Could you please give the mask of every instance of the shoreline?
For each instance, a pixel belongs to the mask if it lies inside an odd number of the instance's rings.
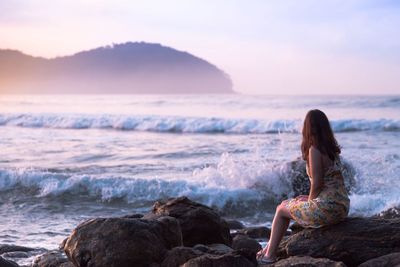
[[[0,245],[0,256],[3,261],[14,260],[22,264],[18,266],[45,267],[57,266],[62,267],[80,267],[80,254],[76,250],[94,249],[91,257],[98,253],[103,253],[97,243],[106,245],[110,243],[116,245],[106,250],[109,257],[128,257],[120,260],[132,263],[132,259],[127,254],[121,253],[121,249],[126,250],[125,246],[118,248],[122,242],[132,242],[133,247],[137,246],[135,242],[149,242],[151,253],[145,254],[139,253],[136,258],[136,263],[141,262],[145,265],[134,266],[147,266],[152,262],[152,266],[171,267],[178,262],[184,266],[196,266],[202,262],[219,262],[224,266],[231,266],[225,264],[243,264],[234,266],[256,266],[255,254],[261,247],[260,243],[269,237],[270,229],[264,226],[245,227],[240,221],[226,220],[219,216],[215,211],[208,207],[192,201],[185,197],[181,197],[162,202],[155,202],[152,211],[146,214],[133,214],[120,217],[96,218],[90,219],[78,225],[72,233],[60,245],[60,250],[55,248],[52,250],[36,249],[12,245]],[[381,256],[390,255],[378,260],[391,260],[395,256],[389,254],[400,252],[400,247],[394,244],[400,244],[400,207],[392,208],[375,216],[361,218],[349,217],[341,223],[319,229],[303,229],[294,224],[288,232],[280,246],[279,255],[280,266],[293,266],[289,264],[306,262],[312,266],[320,266],[337,261],[338,266],[356,266],[369,260],[375,260]],[[136,229],[144,228],[157,234],[148,239],[143,236],[134,237]],[[347,235],[355,235],[354,231],[358,231],[358,237],[365,241],[351,244],[356,248],[348,247],[347,243],[351,240]],[[330,248],[325,248],[320,238],[321,234],[325,239],[333,238],[331,246],[336,246],[334,251]],[[339,251],[356,250],[362,250],[350,258]],[[363,247],[363,242],[369,242],[372,247]],[[158,257],[151,256],[157,250],[161,253]],[[5,266],[17,266],[12,263],[1,263]],[[100,261],[93,266],[105,266]],[[173,242],[169,245],[162,245],[163,242]],[[28,264],[29,259],[33,260],[35,264]],[[103,237],[99,238],[97,233],[102,233]],[[380,244],[382,248],[378,250],[376,246]],[[326,249],[323,255],[312,253],[320,253]],[[126,229],[126,224],[133,224]],[[201,225],[207,221],[208,226]],[[192,233],[200,231],[199,235]],[[375,229],[368,226],[375,225]],[[132,237],[128,232],[134,233]],[[336,233],[333,237],[330,233]],[[117,234],[117,239],[113,238]],[[308,250],[303,249],[308,246]]]

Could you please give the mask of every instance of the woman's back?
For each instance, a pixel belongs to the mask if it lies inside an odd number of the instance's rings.
[[[344,181],[341,170],[341,164],[339,159],[335,159],[324,169],[322,190],[316,198],[305,201],[301,199],[294,199],[288,202],[287,206],[294,219],[302,225],[308,227],[317,228],[326,225],[332,224],[340,221],[348,215],[350,201],[347,192],[345,188]],[[307,168],[307,173],[309,173],[308,166]],[[311,180],[313,178],[309,175]]]

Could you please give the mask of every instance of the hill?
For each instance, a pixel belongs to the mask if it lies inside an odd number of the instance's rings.
[[[0,93],[47,93],[51,94],[64,93],[83,94],[100,93],[106,94],[119,93],[126,94],[135,93],[162,94],[233,93],[231,80],[229,76],[215,66],[204,60],[190,54],[157,44],[141,42],[117,44],[80,52],[70,56],[58,57],[50,59],[30,56],[14,50],[0,50]]]

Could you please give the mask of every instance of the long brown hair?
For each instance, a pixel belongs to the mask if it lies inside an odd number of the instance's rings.
[[[304,160],[308,161],[308,157],[309,149],[312,145],[316,147],[321,153],[327,155],[331,160],[335,160],[341,152],[341,149],[337,142],[335,138],[328,119],[326,115],[321,111],[317,109],[309,111],[306,116],[304,122],[302,133],[303,138],[301,146],[302,156]]]

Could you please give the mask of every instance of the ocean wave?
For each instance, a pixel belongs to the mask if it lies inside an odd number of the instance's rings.
[[[19,203],[26,201],[30,203],[36,201],[54,201],[62,203],[69,199],[76,200],[82,199],[89,200],[97,206],[99,201],[105,204],[118,202],[124,205],[131,205],[135,207],[146,205],[150,206],[156,200],[182,196],[187,196],[194,200],[218,209],[224,215],[239,218],[260,216],[260,214],[272,214],[277,204],[284,199],[297,195],[293,182],[293,176],[298,174],[300,165],[289,162],[276,165],[268,163],[262,164],[260,162],[238,161],[232,154],[224,153],[216,165],[197,169],[188,177],[184,180],[167,180],[159,178],[140,178],[127,175],[121,176],[106,174],[78,172],[69,172],[68,170],[28,168],[0,168],[0,202],[9,201],[11,195]],[[392,194],[388,191],[366,190],[368,186],[367,181],[358,182],[351,194],[351,213],[359,215],[369,215],[377,213],[392,205],[398,205],[400,201],[398,194]],[[350,181],[349,173],[344,172],[345,180]],[[371,199],[379,200],[371,204]]]
[[[187,196],[194,200],[218,209],[224,215],[238,218],[264,216],[269,213],[273,213],[275,206],[282,200],[296,195],[292,182],[293,175],[297,170],[291,162],[275,165],[257,163],[257,169],[251,163],[243,161],[238,162],[229,154],[223,154],[217,165],[195,170],[192,175],[185,180],[146,179],[126,176],[116,176],[104,174],[89,174],[52,169],[50,170],[31,168],[6,168],[0,169],[0,202],[9,201],[10,197],[17,199],[17,203],[24,201],[33,202],[46,200],[64,203],[68,199],[78,200],[82,198],[89,199],[97,206],[99,202],[107,203],[122,202],[124,206],[131,204],[135,207],[149,206],[156,200],[182,196]],[[365,216],[369,216],[380,212],[390,207],[400,205],[400,200],[397,188],[387,187],[378,190],[370,185],[371,181],[357,177],[357,182],[351,192],[351,214]],[[27,194],[31,196],[26,201]],[[349,180],[345,173],[345,180]]]
[[[110,129],[130,131],[143,131],[156,132],[179,133],[221,133],[244,134],[254,134],[277,133],[283,132],[292,133],[299,133],[302,126],[302,120],[272,120],[240,119],[193,117],[167,116],[161,116],[151,115],[147,116],[109,115],[51,114],[0,114],[0,126],[10,126],[40,128],[77,129]],[[372,120],[360,119],[331,120],[332,128],[336,132],[369,131],[400,131],[400,120],[384,119]]]
[[[41,200],[64,201],[69,198],[76,199],[81,197],[86,199],[91,198],[94,204],[99,201],[105,203],[118,202],[122,202],[127,204],[140,205],[140,203],[152,203],[157,200],[181,196],[186,196],[210,206],[216,207],[223,212],[227,209],[235,209],[235,215],[248,211],[250,205],[260,206],[264,203],[269,203],[274,200],[279,193],[275,190],[265,191],[266,187],[261,190],[246,187],[233,187],[235,185],[217,186],[210,180],[217,177],[211,177],[207,180],[201,181],[173,180],[165,180],[157,178],[151,179],[105,175],[64,173],[60,171],[56,172],[52,171],[29,168],[15,168],[13,169],[0,169],[0,191],[4,197],[9,197],[10,193],[15,198],[19,197],[15,192],[24,192],[24,196],[20,196],[25,199],[28,193],[31,197],[29,201],[33,199]],[[193,174],[198,178],[201,174]],[[288,187],[283,191],[291,191]],[[0,202],[6,201],[0,197]],[[274,188],[271,183],[270,188]]]

